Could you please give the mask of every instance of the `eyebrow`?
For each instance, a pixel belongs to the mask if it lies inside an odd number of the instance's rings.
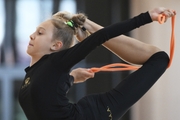
[[[37,29],[42,29],[46,31],[46,29],[42,27],[37,27]]]

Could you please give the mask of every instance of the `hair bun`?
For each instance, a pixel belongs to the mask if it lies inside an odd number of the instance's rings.
[[[63,19],[67,21],[67,20],[71,20],[73,16],[74,15],[69,12],[65,11],[61,11],[56,13],[53,15],[54,18]]]
[[[78,14],[72,17],[72,19],[75,23],[79,25],[83,25],[85,21],[87,18],[87,16],[86,15],[82,13],[78,13]]]

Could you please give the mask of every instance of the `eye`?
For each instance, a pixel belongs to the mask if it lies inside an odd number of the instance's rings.
[[[42,32],[38,32],[38,35],[42,35]]]

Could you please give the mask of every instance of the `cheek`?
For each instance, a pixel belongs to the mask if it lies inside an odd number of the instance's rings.
[[[46,41],[42,41],[44,42],[39,46],[44,50],[50,50],[52,42],[51,44],[51,41],[47,40]]]
[[[35,49],[39,49],[40,52],[42,50],[40,49],[47,51],[48,49],[49,51],[52,43],[51,37],[48,35],[42,35],[44,36],[39,36],[36,40],[35,46],[36,44]]]
[[[35,49],[39,49],[42,50],[40,49],[45,50],[49,50],[50,48],[50,43],[46,42],[44,42],[38,46],[39,47]]]

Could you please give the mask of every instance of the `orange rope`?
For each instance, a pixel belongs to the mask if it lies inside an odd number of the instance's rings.
[[[121,71],[132,70],[136,70],[140,68],[137,66],[130,65],[122,63],[114,63],[112,64],[106,65],[104,66],[99,68],[95,67],[91,68],[90,70],[95,73],[101,71]],[[167,68],[169,68],[172,62],[173,57],[174,55],[175,39],[174,30],[175,20],[175,16],[173,16],[172,19],[172,30],[171,34],[170,49],[170,60]],[[160,16],[159,14],[158,21],[160,24],[161,24],[165,22],[165,15],[161,14]]]
[[[112,64],[106,65],[102,67],[98,68],[95,67],[91,68],[91,71],[95,73],[101,71],[120,71],[133,70],[137,70],[139,67],[126,64],[120,63],[114,63]]]

